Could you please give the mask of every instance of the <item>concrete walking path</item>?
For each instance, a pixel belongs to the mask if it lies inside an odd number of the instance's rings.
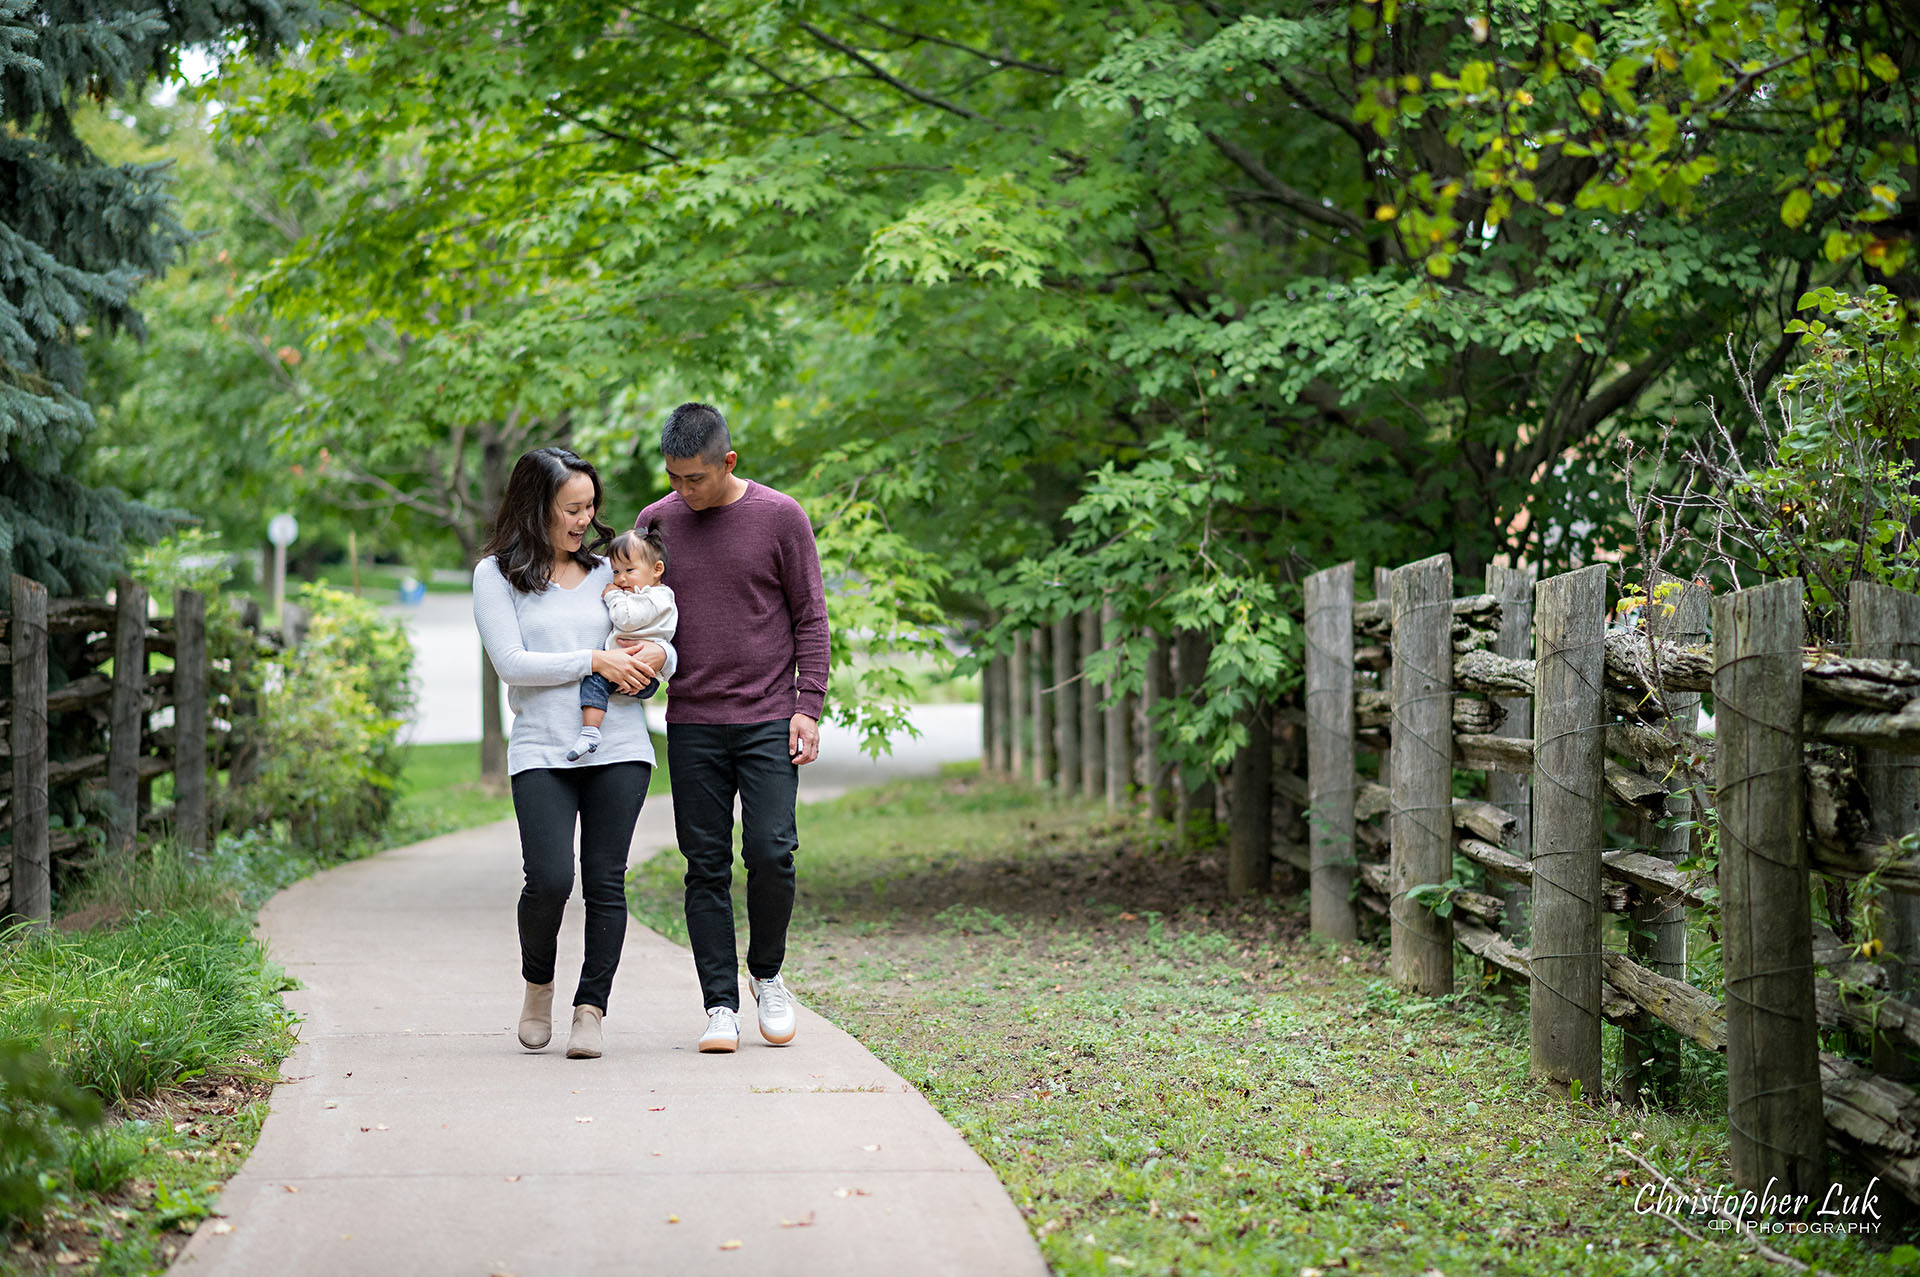
[[[742,1048],[733,1056],[700,1056],[693,1045],[704,1022],[689,953],[636,924],[630,926],[599,1061],[564,1059],[569,1011],[557,1005],[554,1042],[540,1054],[523,1051],[514,1039],[521,992],[513,907],[520,879],[516,831],[509,821],[435,839],[330,870],[284,890],[263,909],[258,924],[273,957],[305,986],[286,999],[304,1021],[256,1148],[173,1269],[199,1274],[663,1274],[1043,1274],[1048,1271],[1020,1216],[988,1167],[913,1089],[846,1034],[804,1009],[794,1044],[774,1049],[759,1040],[745,989]],[[561,936],[557,1002],[569,1003],[583,943],[577,889]],[[641,817],[633,859],[673,844],[669,803],[651,798]]]

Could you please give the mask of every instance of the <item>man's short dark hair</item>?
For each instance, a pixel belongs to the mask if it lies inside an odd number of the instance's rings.
[[[730,435],[725,419],[717,409],[704,403],[688,402],[680,405],[672,411],[662,431],[661,449],[664,456],[675,458],[698,458],[714,465],[720,465],[731,448]]]

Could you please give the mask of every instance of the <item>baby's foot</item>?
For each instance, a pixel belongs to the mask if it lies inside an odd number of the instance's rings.
[[[583,726],[578,737],[566,756],[568,761],[575,761],[597,750],[601,735],[600,728],[595,726]]]

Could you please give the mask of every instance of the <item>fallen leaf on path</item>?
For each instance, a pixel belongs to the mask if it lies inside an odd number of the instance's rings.
[[[649,1106],[648,1111],[653,1112],[665,1111],[666,1106],[662,1105],[663,1106]]]
[[[370,1132],[371,1128],[367,1126],[363,1126],[359,1128],[362,1133]]]
[[[521,1182],[522,1176],[517,1174],[504,1177],[506,1182]]]
[[[290,1194],[296,1194],[300,1191],[299,1188],[290,1184],[288,1185],[284,1185],[284,1191]]]
[[[833,1190],[836,1197],[845,1198],[856,1196],[866,1196],[870,1195],[869,1191],[861,1188],[850,1188],[844,1187]]]
[[[84,1262],[84,1258],[81,1254],[71,1251],[64,1251],[56,1256],[55,1263],[60,1266],[73,1266]]]
[[[739,1240],[730,1240],[720,1244],[719,1249],[726,1251],[737,1250],[742,1248],[743,1242]]]
[[[385,1131],[389,1129],[388,1125],[384,1124],[376,1124],[374,1128],[375,1131]]]
[[[221,1220],[211,1224],[209,1231],[215,1235],[222,1235],[231,1234],[234,1230],[234,1225],[227,1221]]]
[[[882,1146],[878,1144],[861,1145],[863,1151],[874,1152],[880,1151]]]
[[[324,1108],[329,1110],[338,1109],[338,1101],[329,1101],[325,1103]]]
[[[811,1227],[815,1221],[815,1213],[810,1211],[806,1216],[798,1220],[781,1219],[780,1228]]]
[[[667,1222],[670,1224],[676,1224],[680,1221],[680,1217],[676,1214],[672,1214],[667,1217]]]
[[[583,1124],[591,1123],[594,1119],[590,1116],[577,1116],[575,1119],[576,1123]]]

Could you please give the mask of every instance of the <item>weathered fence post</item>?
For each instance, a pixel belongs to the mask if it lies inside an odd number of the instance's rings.
[[[11,762],[12,890],[13,914],[42,923],[50,920],[50,842],[48,780],[48,596],[42,584],[16,574],[11,579],[12,614],[9,638],[12,658]]]
[[[1199,769],[1178,768],[1175,808],[1175,821],[1180,840],[1184,843],[1192,839],[1195,818],[1212,823],[1216,802],[1216,789],[1210,767]],[[1210,658],[1211,644],[1205,632],[1183,629],[1176,634],[1174,652],[1177,695],[1183,700],[1192,702],[1198,699]]]
[[[140,777],[139,768],[145,716],[147,591],[128,577],[117,580],[113,672],[109,722],[108,789],[112,802],[108,815],[106,849],[109,857],[128,857],[132,853],[139,822]]]
[[[1106,748],[1104,738],[1105,717],[1100,704],[1102,698],[1097,687],[1085,674],[1090,659],[1102,649],[1100,610],[1091,606],[1079,614],[1079,655],[1078,668],[1081,674],[1079,689],[1081,768],[1080,786],[1083,797],[1093,799],[1102,796],[1105,786]]]
[[[1391,603],[1392,568],[1375,567],[1372,574],[1375,600]],[[1391,741],[1389,732],[1389,745],[1378,753],[1378,784],[1391,787],[1391,762],[1392,758]],[[1390,689],[1390,671],[1383,676],[1383,683]]]
[[[1029,673],[1029,640],[1026,631],[1017,631],[1013,634],[1009,664],[1008,709],[1009,775],[1017,777],[1025,773],[1027,762],[1026,734],[1030,728]]]
[[[1307,728],[1310,864],[1310,924],[1313,932],[1333,940],[1353,941],[1358,933],[1353,899],[1355,759],[1353,632],[1354,566],[1350,561],[1308,576],[1305,582],[1305,697]]]
[[[1853,656],[1920,662],[1920,596],[1872,583],[1855,581],[1849,588]],[[1896,839],[1920,830],[1920,757],[1863,747],[1857,751],[1856,769],[1867,797],[1873,835]],[[1889,993],[1910,1003],[1920,982],[1920,897],[1887,890],[1878,905],[1891,982]],[[1874,1072],[1909,1081],[1919,1073],[1909,1052],[1883,1034],[1874,1034],[1872,1047]]]
[[[1139,704],[1140,720],[1139,742],[1140,782],[1147,796],[1148,815],[1154,821],[1167,821],[1175,814],[1170,782],[1171,769],[1162,757],[1160,733],[1155,722],[1162,702],[1170,697],[1172,688],[1171,645],[1165,636],[1155,635],[1153,648],[1145,673],[1143,689]]]
[[[1719,858],[1726,999],[1730,1145],[1734,1179],[1743,1188],[1760,1189],[1777,1179],[1779,1189],[1820,1200],[1825,1188],[1826,1134],[1819,1069],[1810,919],[1811,893],[1804,831],[1801,644],[1804,631],[1801,581],[1791,578],[1715,600],[1714,612]]]
[[[1680,900],[1643,900],[1633,911],[1635,926],[1628,931],[1627,947],[1634,960],[1658,974],[1683,982],[1686,977],[1686,910]],[[1711,601],[1710,590],[1664,572],[1656,572],[1646,605],[1647,631],[1651,637],[1693,646],[1707,638]],[[1622,1092],[1628,1102],[1637,1102],[1642,1091],[1670,1092],[1679,1070],[1678,1035],[1643,1016],[1640,1023],[1626,1028],[1623,1055]],[[1691,830],[1675,827],[1688,822],[1693,810],[1692,785],[1682,776],[1673,778],[1665,804],[1668,827],[1659,831],[1653,854],[1674,864],[1687,858],[1691,843]],[[1662,693],[1672,724],[1689,735],[1697,729],[1699,694]],[[1662,771],[1649,766],[1643,769],[1656,779],[1662,779]]]
[[[1034,784],[1047,787],[1053,779],[1053,697],[1049,690],[1049,631],[1045,625],[1032,630],[1029,649],[1032,709],[1032,772]]]
[[[1415,887],[1446,882],[1452,875],[1452,567],[1449,555],[1439,555],[1396,570],[1391,578],[1392,720],[1390,974],[1399,986],[1426,995],[1445,995],[1453,989],[1452,921],[1407,896]]]
[[[1504,658],[1531,659],[1533,655],[1533,593],[1536,576],[1534,569],[1490,565],[1487,570],[1487,590],[1500,601],[1501,620],[1493,651]],[[1532,856],[1532,807],[1528,776],[1493,770],[1488,777],[1489,801],[1516,819],[1517,830],[1509,850],[1524,861]],[[1500,931],[1521,948],[1529,944],[1532,895],[1529,885],[1504,882],[1497,889],[1506,903]],[[1533,725],[1531,697],[1517,696],[1492,698],[1507,716],[1495,734],[1516,738],[1531,738]]]
[[[1056,781],[1062,795],[1073,796],[1079,792],[1082,777],[1080,752],[1080,702],[1081,690],[1077,614],[1069,612],[1056,619],[1053,626],[1053,674],[1056,751]]]
[[[1105,791],[1108,810],[1117,810],[1127,802],[1132,773],[1132,721],[1135,699],[1132,695],[1119,692],[1116,680],[1109,680],[1105,688],[1108,703],[1105,712],[1104,744],[1105,748]],[[1110,600],[1101,606],[1102,629],[1117,630],[1118,618],[1116,606]]]
[[[208,751],[207,747],[208,681],[204,596],[196,590],[176,589],[174,612],[175,646],[175,673],[174,677],[175,731],[174,758],[175,789],[174,822],[176,836],[188,849],[205,850],[208,844]]]
[[[1607,568],[1595,565],[1540,582],[1536,591],[1535,757],[1533,781],[1534,857],[1530,997],[1531,1072],[1563,1085],[1576,1085],[1587,1099],[1597,1101],[1601,1085],[1601,856],[1603,848],[1604,752],[1603,687]]]
[[[1266,893],[1271,888],[1273,852],[1272,795],[1273,742],[1271,706],[1257,700],[1242,716],[1248,731],[1248,743],[1237,753],[1232,764],[1228,870],[1228,892],[1231,897]]]

